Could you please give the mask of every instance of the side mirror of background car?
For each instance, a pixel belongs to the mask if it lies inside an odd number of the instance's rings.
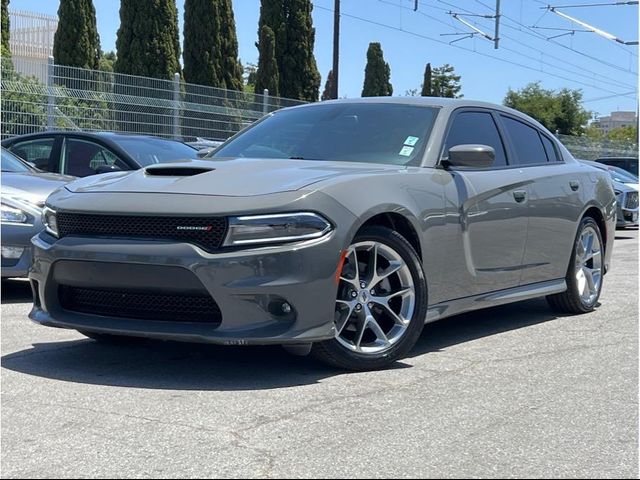
[[[455,146],[449,149],[448,155],[448,159],[445,163],[445,165],[460,167],[469,167],[484,168],[489,167],[494,163],[495,157],[495,152],[494,148],[486,145],[476,144],[465,144]]]
[[[96,168],[96,174],[111,173],[109,172],[120,171],[122,169],[115,165],[101,165]]]

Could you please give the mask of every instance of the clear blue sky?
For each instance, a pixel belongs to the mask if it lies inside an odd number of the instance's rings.
[[[447,11],[490,14],[496,0],[420,0],[419,12],[413,12],[414,0],[342,0],[342,22],[340,96],[357,97],[361,92],[368,44],[372,41],[381,41],[386,61],[390,64],[395,95],[404,95],[405,91],[420,86],[426,61],[435,66],[450,62],[462,76],[463,94],[468,98],[501,103],[508,88],[519,88],[532,81],[541,80],[544,87],[555,89],[566,87],[583,89],[587,108],[602,115],[617,110],[637,110],[638,47],[620,45],[591,33],[578,32],[549,41],[543,38],[568,32],[560,30],[526,29],[534,25],[550,28],[583,28],[541,8],[552,0],[502,0],[504,18],[502,23],[501,48],[495,52],[490,41],[477,37],[456,41],[452,47],[447,43],[459,37],[441,35],[470,29],[450,17]],[[638,39],[638,6],[609,6],[605,7],[571,8],[562,11],[627,41]],[[333,0],[314,0],[313,20],[316,31],[315,55],[324,82],[332,63]],[[233,0],[242,63],[257,63],[256,34],[260,0]],[[115,50],[116,33],[119,25],[118,1],[114,0],[94,0],[103,51]],[[56,14],[59,2],[52,0],[11,0],[10,8]],[[493,35],[493,20],[470,16],[466,19]],[[615,0],[557,0],[553,5],[608,3]],[[177,0],[181,25],[184,0]],[[614,95],[633,93],[627,96]]]

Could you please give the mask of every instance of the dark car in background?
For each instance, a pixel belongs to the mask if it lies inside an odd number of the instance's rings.
[[[606,165],[621,168],[637,177],[639,173],[639,169],[638,158],[630,157],[604,157],[596,160],[596,162]]]
[[[158,137],[104,132],[97,133],[70,131],[53,131],[25,135],[9,138],[2,141],[3,146],[35,167],[45,171],[81,177],[121,170],[135,170],[156,164],[186,159],[196,159],[198,150],[182,142]]]
[[[41,219],[42,208],[48,195],[74,178],[37,170],[2,147],[1,160],[2,177],[1,208],[1,231],[2,241],[1,252],[2,278],[26,276],[31,260],[31,238],[44,228]]]

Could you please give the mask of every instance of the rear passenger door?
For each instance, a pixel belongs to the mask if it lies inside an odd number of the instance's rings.
[[[526,285],[565,277],[576,231],[576,224],[582,212],[582,202],[580,198],[580,177],[575,170],[575,166],[566,164],[562,159],[560,150],[554,138],[536,126],[516,117],[501,113],[499,117],[512,151],[514,163],[518,166],[528,187],[529,195],[529,218],[527,239],[522,271],[521,284]]]
[[[50,137],[41,137],[34,139],[29,139],[13,143],[8,149],[12,152],[26,161],[36,168],[46,171],[57,172],[56,168],[58,161],[58,157],[60,138],[55,136]]]

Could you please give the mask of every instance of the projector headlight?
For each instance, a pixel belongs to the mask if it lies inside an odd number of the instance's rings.
[[[27,214],[21,210],[2,203],[1,206],[1,223],[7,223],[22,224],[27,222],[28,218]]]
[[[224,244],[226,246],[237,246],[272,243],[301,241],[320,238],[332,230],[331,224],[320,215],[309,212],[299,213],[260,215],[233,217],[229,219],[229,229]]]
[[[45,230],[50,234],[58,238],[58,228],[57,224],[56,211],[47,206],[45,206],[42,212],[42,222],[45,226]]]

